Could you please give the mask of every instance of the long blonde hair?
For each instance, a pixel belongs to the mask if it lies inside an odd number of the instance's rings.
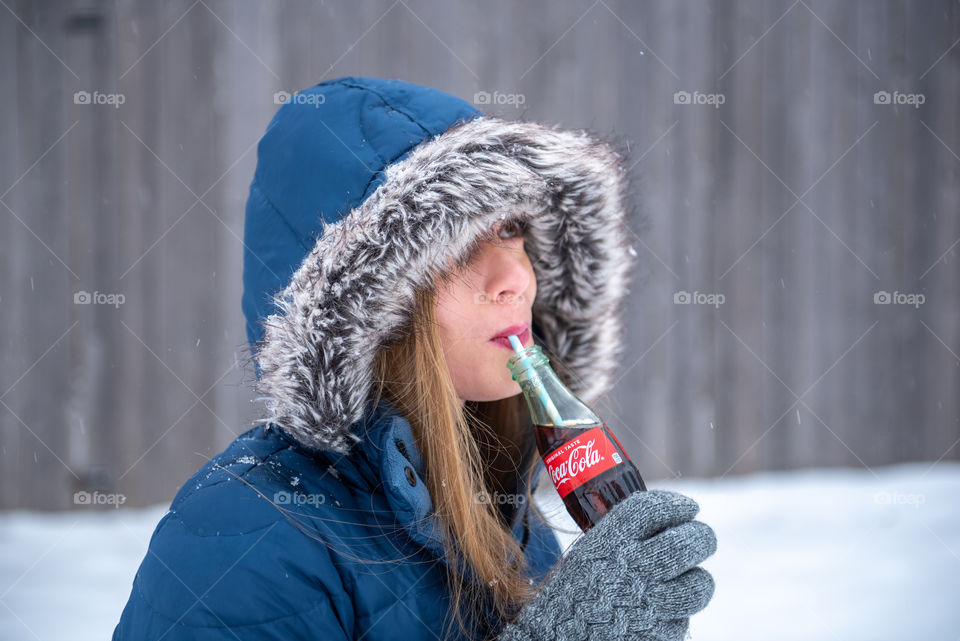
[[[425,463],[425,481],[444,535],[453,617],[466,632],[462,608],[481,616],[485,603],[502,622],[511,620],[536,589],[526,576],[528,568],[525,556],[494,501],[477,499],[511,487],[521,473],[527,477],[525,500],[538,519],[547,522],[532,503],[531,488],[538,457],[533,457],[527,470],[518,470],[519,454],[532,444],[532,428],[522,395],[485,403],[460,402],[447,368],[434,313],[435,293],[431,290],[419,290],[413,319],[400,338],[380,349],[374,363],[374,404],[383,395],[409,420]],[[458,568],[457,557],[466,562],[478,582],[472,583]]]

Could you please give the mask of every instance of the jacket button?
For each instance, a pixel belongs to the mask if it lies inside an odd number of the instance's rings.
[[[405,442],[402,440],[398,439],[394,442],[399,451],[404,457],[409,459],[409,457]]]
[[[417,480],[413,470],[410,466],[405,466],[405,472],[406,478],[408,482],[411,486],[416,486]]]

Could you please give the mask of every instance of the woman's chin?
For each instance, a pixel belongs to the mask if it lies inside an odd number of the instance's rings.
[[[501,400],[515,396],[520,393],[520,387],[514,382],[510,378],[502,385],[494,387],[486,387],[482,389],[475,389],[464,395],[460,397],[474,402],[488,402]]]

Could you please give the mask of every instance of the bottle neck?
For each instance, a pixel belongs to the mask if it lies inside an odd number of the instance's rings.
[[[525,349],[511,357],[508,365],[526,400],[533,422],[538,425],[550,426],[587,427],[601,424],[600,420],[593,411],[570,391],[561,381],[549,364],[549,359],[543,354],[539,346],[535,345]]]

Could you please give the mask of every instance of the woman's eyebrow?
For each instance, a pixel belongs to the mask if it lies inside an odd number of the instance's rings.
[[[524,221],[521,215],[517,214],[510,214],[496,221],[493,227],[493,231],[499,231],[505,226],[510,224],[523,225]]]

